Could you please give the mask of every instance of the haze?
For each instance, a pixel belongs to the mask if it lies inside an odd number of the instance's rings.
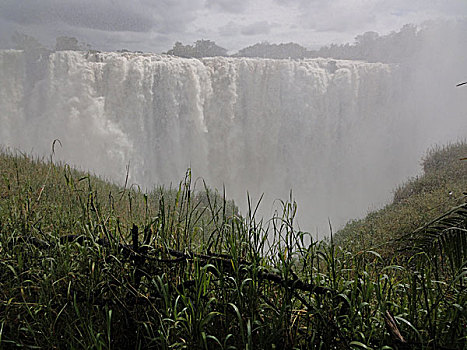
[[[467,88],[455,85],[467,79],[467,3],[463,1],[247,1],[66,1],[45,0],[40,2],[2,0],[0,7],[0,146],[45,155],[49,154],[52,141],[59,138],[64,146],[57,152],[56,158],[123,182],[127,163],[131,163],[130,180],[148,188],[160,183],[178,183],[188,167],[218,189],[226,185],[227,193],[244,209],[247,190],[255,199],[265,192],[266,216],[275,198],[286,199],[292,188],[299,205],[299,223],[307,230],[324,231],[329,217],[337,227],[390,201],[392,188],[419,172],[419,161],[428,147],[466,139],[467,133]],[[221,57],[192,59],[153,54],[82,51],[54,51],[56,37],[74,37],[100,51],[133,50],[156,53],[169,50],[177,40],[189,45],[200,39],[212,40],[232,53],[259,42],[283,43],[293,41],[326,58],[273,60]],[[51,50],[21,47],[12,38],[24,35],[26,45],[32,37]],[[353,42],[358,34],[355,45],[333,45],[317,51],[323,45]]]

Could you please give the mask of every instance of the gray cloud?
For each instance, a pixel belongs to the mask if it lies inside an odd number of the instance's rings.
[[[123,48],[160,52],[168,49],[175,41],[192,42],[198,39],[225,40],[227,49],[238,49],[246,44],[250,45],[259,40],[268,40],[272,42],[284,42],[295,41],[305,45],[310,44],[315,47],[333,42],[352,41],[355,35],[371,30],[386,33],[398,29],[407,23],[420,23],[424,20],[438,17],[454,17],[467,14],[467,2],[460,0],[411,0],[395,0],[389,1],[375,0],[191,0],[0,0],[0,47],[8,47],[8,39],[14,31],[23,32],[36,37],[52,48],[56,37],[61,35],[74,36],[100,49],[114,49]],[[274,30],[280,26],[281,30]]]
[[[236,14],[245,12],[249,5],[250,0],[206,0],[206,7],[209,9],[213,9],[222,12],[232,13]]]
[[[222,26],[218,28],[218,31],[221,36],[225,36],[229,37],[237,35],[240,32],[241,28],[242,27],[237,24],[235,24],[232,20],[225,25]]]
[[[78,2],[62,2],[54,0],[31,1],[15,0],[3,0],[5,1],[1,8],[1,16],[22,25],[38,24],[47,25],[56,22],[61,22],[70,26],[111,31],[135,31],[140,32],[150,30],[153,25],[154,21],[151,15],[142,11],[140,7],[133,7],[124,2],[117,4],[107,0],[101,1],[95,1],[85,0]]]
[[[51,48],[54,44],[55,37],[63,35],[74,36],[80,40],[88,42],[97,48],[104,49],[120,48],[129,42],[133,45],[128,49],[157,50],[166,50],[169,42],[182,39],[191,23],[195,20],[200,10],[204,8],[204,0],[95,0],[42,0],[38,1],[22,0],[0,0],[0,28],[5,28],[0,34],[0,46],[8,45],[9,39],[14,31],[22,32],[36,37]]]
[[[369,30],[381,30],[386,32],[400,28],[404,23],[419,23],[429,18],[438,18],[436,17],[467,15],[467,2],[456,0],[433,1],[419,0],[395,0],[389,1],[381,0],[270,0],[284,9],[294,8],[298,11],[297,20],[303,28],[309,28],[319,32],[357,32]]]
[[[196,18],[196,11],[203,7],[203,0],[183,0],[175,2],[166,0],[151,1],[145,0],[88,0],[72,1],[50,0],[33,1],[21,0],[2,0],[3,2],[0,6],[0,17],[21,25],[41,25],[46,26],[61,23],[72,27],[93,29],[105,31],[148,32],[153,29],[162,33],[179,32],[184,30],[188,24]]]
[[[272,27],[274,27],[274,24],[270,24],[269,22],[265,21],[259,21],[245,26],[241,29],[241,33],[244,35],[252,35],[269,34],[271,31]]]

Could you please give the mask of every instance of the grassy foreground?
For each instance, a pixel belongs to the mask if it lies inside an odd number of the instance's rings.
[[[89,349],[351,349],[463,349],[467,341],[467,272],[466,255],[467,206],[461,191],[466,191],[465,174],[467,145],[459,144],[431,152],[425,162],[438,180],[450,189],[452,201],[445,201],[437,191],[439,184],[427,177],[414,180],[397,190],[393,206],[401,213],[379,220],[385,212],[371,214],[367,220],[352,223],[339,233],[338,241],[314,242],[308,234],[294,229],[296,205],[291,198],[269,221],[256,221],[254,203],[244,218],[239,216],[234,205],[205,187],[196,192],[189,173],[179,187],[171,190],[157,189],[147,195],[136,189],[121,188],[62,165],[4,153],[0,154],[0,348]],[[450,171],[459,163],[460,168],[451,176],[440,170]],[[436,209],[424,202],[432,197]],[[460,186],[453,189],[451,180]],[[397,210],[384,208],[389,214]]]

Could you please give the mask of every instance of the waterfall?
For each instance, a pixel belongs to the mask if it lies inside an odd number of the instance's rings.
[[[124,181],[126,164],[130,163],[130,181],[149,189],[158,184],[179,183],[188,167],[212,187],[221,188],[225,185],[227,196],[235,199],[243,209],[247,191],[256,199],[262,193],[267,194],[264,205],[268,216],[274,198],[286,199],[291,188],[299,205],[299,222],[303,228],[313,231],[317,227],[323,227],[329,218],[337,227],[349,219],[364,214],[370,206],[380,205],[390,198],[392,188],[409,175],[414,174],[420,154],[419,143],[410,150],[410,135],[418,124],[413,106],[403,98],[401,69],[394,65],[325,59],[287,60],[224,58],[187,59],[163,55],[123,53],[100,53],[65,51],[52,53],[31,69],[31,59],[22,51],[0,50],[0,145],[42,155],[50,154],[52,141],[59,138],[63,146],[57,151],[56,158],[120,182]]]

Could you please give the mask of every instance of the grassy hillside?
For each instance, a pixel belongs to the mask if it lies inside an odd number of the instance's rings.
[[[424,163],[426,174],[396,190],[394,204],[364,220],[350,224],[339,235],[340,246],[330,242],[309,242],[311,236],[294,228],[296,205],[292,199],[283,202],[280,210],[269,221],[255,220],[255,205],[241,218],[232,203],[202,186],[202,191],[196,191],[189,175],[173,190],[158,189],[144,194],[136,188],[120,187],[66,166],[6,153],[0,153],[0,348],[187,349],[460,349],[467,343],[467,280],[466,253],[455,247],[465,247],[467,211],[464,204],[399,243],[415,242],[412,259],[396,263],[387,259],[390,247],[381,243],[410,231],[462,201],[461,195],[465,188],[465,165],[455,160],[465,156],[465,144],[457,144],[431,152]],[[425,242],[427,237],[437,239],[441,255]],[[376,244],[382,248],[366,250]]]
[[[198,184],[201,190],[195,190],[188,171],[184,181],[174,188],[156,188],[150,192],[142,192],[139,187],[129,184],[120,186],[83,171],[79,171],[65,164],[56,164],[47,159],[33,158],[23,154],[13,154],[6,152],[0,152],[0,217],[9,219],[0,223],[4,230],[11,232],[19,232],[35,237],[58,237],[69,234],[91,234],[99,237],[108,230],[128,231],[132,225],[143,226],[155,218],[163,211],[172,226],[179,225],[178,221],[186,221],[189,230],[195,224],[203,229],[212,229],[212,217],[206,213],[220,205],[224,199],[216,192],[209,189],[202,183]],[[238,210],[230,200],[225,203],[229,215],[236,214]],[[204,238],[199,236],[196,241],[201,244]],[[206,197],[206,191],[211,195]],[[187,222],[187,212],[190,215]]]
[[[378,247],[389,255],[393,253],[394,246],[385,244],[410,233],[427,223],[443,214],[452,208],[466,202],[467,194],[467,157],[467,143],[461,142],[441,147],[436,147],[428,151],[422,163],[423,174],[410,180],[396,189],[392,202],[383,209],[370,213],[363,219],[350,222],[336,235],[336,241],[340,244],[349,247],[353,250],[368,249],[372,247]]]

